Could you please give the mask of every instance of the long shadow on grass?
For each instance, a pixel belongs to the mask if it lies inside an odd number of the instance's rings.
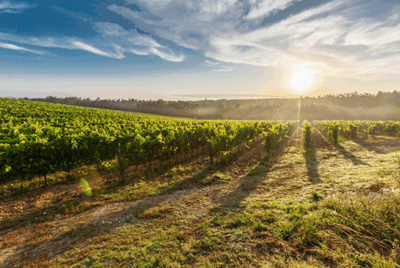
[[[273,156],[267,156],[252,170],[245,176],[241,178],[239,182],[239,186],[233,191],[226,195],[222,197],[218,196],[214,198],[214,202],[221,204],[217,209],[226,208],[230,208],[235,209],[241,207],[241,203],[261,184],[268,179],[268,174],[272,165],[277,162],[277,156],[282,154],[289,140],[288,138],[285,138]]]
[[[221,172],[227,168],[228,164],[235,160],[239,155],[240,152],[232,156],[226,165],[221,167],[212,167],[208,166],[199,172],[192,176],[163,189],[158,193],[137,201],[128,207],[93,219],[91,222],[86,222],[78,225],[73,229],[54,238],[49,241],[35,245],[21,246],[16,249],[14,255],[8,259],[13,262],[13,265],[22,265],[21,261],[28,256],[33,256],[35,251],[35,259],[50,258],[62,254],[87,240],[92,239],[100,235],[108,233],[116,228],[123,226],[127,223],[143,221],[149,217],[143,217],[143,213],[152,208],[155,208],[165,201],[179,199],[189,194],[191,191],[181,191],[188,189],[194,189],[198,190],[205,187],[210,186],[207,184],[203,184],[201,180],[217,172]],[[156,218],[163,216],[161,215],[155,215]],[[0,263],[0,265],[7,265],[4,263]],[[25,221],[26,225],[29,221]],[[52,248],[52,252],[48,251]]]
[[[367,150],[370,151],[374,152],[378,154],[386,154],[400,149],[400,140],[396,139],[391,140],[393,139],[387,140],[381,138],[383,137],[376,137],[376,140],[380,138],[379,143],[370,143],[365,141],[365,140],[360,139],[356,139],[353,141],[360,145]]]
[[[334,145],[345,158],[351,160],[354,165],[368,165],[369,167],[369,164],[363,161],[353,154],[346,150],[343,146],[338,143]],[[322,147],[322,146],[327,148],[330,147],[330,146],[326,138],[315,126],[313,134],[315,133],[314,137],[315,137],[313,142],[315,143],[316,142],[315,140],[318,140],[318,147]]]
[[[306,149],[303,155],[306,161],[307,173],[307,175],[311,183],[320,183],[321,181],[318,171],[319,162],[316,157],[316,153],[314,148],[308,148],[310,149]]]
[[[270,171],[270,167],[263,164],[259,164],[251,171],[245,176],[240,179],[240,184],[235,190],[224,196],[220,197],[221,196],[214,197],[214,202],[219,203],[221,207],[239,208],[244,200],[262,183],[267,180],[268,174]]]
[[[341,144],[337,143],[335,146],[343,156],[347,159],[348,159],[352,161],[353,165],[368,165],[369,167],[369,164],[363,161],[353,154],[345,149]]]
[[[181,193],[178,197],[175,192],[186,188],[199,186],[194,185],[199,179],[204,177],[213,172],[212,168],[208,167],[195,175],[175,185],[172,185],[170,189],[165,189],[162,194],[155,194],[147,197],[134,203],[128,207],[115,212],[93,218],[90,222],[86,222],[78,225],[73,229],[43,243],[37,244],[23,245],[14,250],[15,253],[9,259],[13,263],[0,263],[0,266],[10,267],[14,265],[23,267],[24,259],[35,255],[35,259],[51,259],[55,256],[60,255],[67,251],[72,249],[88,240],[110,232],[116,228],[121,227],[128,223],[143,221],[141,214],[150,209],[158,206],[163,202],[172,199],[181,198],[189,193],[185,191],[181,191]],[[24,216],[24,226],[29,223]],[[5,223],[5,227],[10,227],[12,223]],[[17,223],[17,220],[13,220],[13,223]],[[7,232],[7,229],[1,232]],[[42,214],[40,212],[36,214]]]
[[[304,151],[303,156],[305,158],[307,170],[307,175],[311,183],[320,183],[321,181],[320,176],[318,170],[319,162],[316,157],[316,152],[317,148],[327,148],[331,147],[331,146],[318,130],[317,131],[314,126],[314,130],[312,133],[312,147],[310,148],[305,149],[305,153]]]
[[[354,139],[353,141],[360,145],[365,149],[369,151],[372,151],[379,154],[385,154],[385,153],[380,147],[383,145],[381,144],[370,144],[360,139]]]
[[[67,201],[52,203],[45,207],[35,211],[19,215],[19,217],[0,221],[0,235],[16,228],[22,228],[33,223],[41,223],[51,220],[56,215],[64,215],[66,211],[72,207],[80,204],[83,202],[87,202],[83,211],[75,213],[68,213],[67,217],[76,214],[81,213],[102,205],[99,200],[88,197],[82,194],[82,196],[71,198]],[[102,194],[111,193],[115,193],[129,184],[131,184],[141,180],[137,177],[146,176],[147,181],[153,180],[159,175],[169,172],[172,168],[172,165],[162,170],[155,171],[151,171],[143,169],[140,173],[131,174],[132,178],[119,182],[116,180],[106,188],[100,191]],[[205,176],[213,171],[209,166],[191,178],[172,185],[155,195],[167,193],[171,193],[177,190],[182,189]],[[55,193],[58,189],[57,184],[53,185],[50,185],[27,193],[31,199],[35,200],[44,193]],[[111,178],[115,177],[111,172],[105,171],[98,171],[97,175],[103,180],[107,181]],[[185,164],[197,161],[203,155],[197,155],[191,158],[183,159],[176,164]],[[78,176],[73,179],[68,180],[62,183],[65,184],[69,184],[73,185],[77,183],[77,179],[83,176]],[[152,195],[148,195],[147,197],[154,196]],[[137,198],[138,199],[142,199],[145,197]],[[133,201],[136,199],[128,199]]]

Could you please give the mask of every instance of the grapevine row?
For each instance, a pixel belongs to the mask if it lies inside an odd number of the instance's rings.
[[[44,176],[60,171],[69,171],[80,166],[93,164],[103,161],[114,159],[117,155],[121,157],[120,162],[122,169],[128,166],[142,164],[157,160],[162,161],[168,160],[182,154],[186,154],[211,142],[214,154],[218,156],[240,144],[247,142],[264,133],[275,132],[278,124],[280,128],[288,128],[288,123],[242,121],[217,121],[176,119],[113,111],[68,106],[20,100],[0,99],[0,182],[19,178],[23,180],[31,179],[35,176]]]
[[[346,138],[351,139],[356,139],[360,135],[366,136],[370,135],[373,137],[376,135],[399,136],[400,132],[400,122],[392,121],[315,121],[314,124],[326,135],[331,138],[334,143],[338,143],[338,136],[340,135]]]

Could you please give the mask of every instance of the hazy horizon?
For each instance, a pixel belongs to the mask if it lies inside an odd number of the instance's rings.
[[[143,98],[138,98],[135,96],[124,97],[120,99],[129,99],[129,98],[141,100],[155,100],[162,99],[168,101],[186,101],[184,100],[191,101],[202,100],[206,99],[211,100],[217,100],[226,99],[233,100],[256,99],[283,98],[296,98],[299,96],[286,96],[270,95],[248,94],[223,94],[213,93],[205,94],[199,93],[201,94],[193,94],[161,95],[148,95]],[[32,99],[39,98],[56,97],[63,98],[72,97],[83,98],[96,99],[100,97],[96,95],[91,95],[73,94],[66,92],[56,92],[58,91],[50,92],[43,92],[14,91],[4,91],[0,90],[0,97],[7,98],[25,98]],[[106,98],[108,97],[104,97],[100,99],[118,99],[118,97]]]

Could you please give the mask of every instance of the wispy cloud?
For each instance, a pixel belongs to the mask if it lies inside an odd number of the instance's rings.
[[[215,72],[230,72],[234,70],[235,69],[231,66],[222,66],[220,67],[212,70]]]
[[[233,66],[229,66],[220,62],[210,60],[206,60],[205,59],[204,64],[206,67],[211,67],[213,72],[229,72],[234,70],[235,68]]]
[[[205,66],[210,67],[214,67],[220,64],[220,63],[215,61],[209,60],[205,60],[204,63]]]
[[[127,30],[119,25],[114,23],[102,22],[97,22],[95,25],[97,30],[102,36],[106,40],[112,40],[113,45],[120,48],[119,52],[123,55],[125,53],[131,53],[144,56],[150,55],[154,55],[159,57],[165,60],[173,62],[182,62],[186,57],[182,54],[178,54],[174,53],[171,49],[166,46],[162,45],[156,41],[154,37],[148,34],[143,34],[139,33],[135,30]]]
[[[64,37],[29,37],[21,36],[13,34],[1,33],[0,31],[0,39],[6,40],[8,41],[26,45],[44,48],[52,48],[73,49],[82,50],[98,55],[113,58],[119,59],[123,57],[116,47],[112,48],[112,51],[108,52],[103,51],[83,41],[78,40],[74,38]],[[38,54],[44,54],[45,52],[29,49],[14,45],[2,43],[4,45],[0,47],[11,49],[30,52]]]
[[[133,54],[145,56],[152,55],[157,56],[165,60],[173,62],[182,62],[186,57],[182,54],[176,54],[169,48],[160,44],[152,37],[148,35],[139,34],[136,30],[129,31],[114,23],[99,22],[95,24],[95,30],[101,35],[89,42],[80,38],[80,39],[73,37],[28,37],[5,33],[0,33],[0,39],[36,47],[47,48],[59,48],[73,50],[73,49],[86,51],[97,55],[117,59],[121,59],[125,58],[127,54]],[[34,50],[24,50],[33,52]],[[17,50],[22,50],[24,49],[14,49]]]
[[[309,61],[327,66],[328,75],[343,75],[351,77],[367,76],[378,73],[387,74],[400,74],[399,48],[400,44],[400,3],[390,3],[386,9],[381,8],[379,13],[372,12],[381,1],[373,0],[368,2],[357,0],[348,1],[334,0],[309,7],[289,16],[277,18],[265,25],[261,20],[300,1],[284,0],[211,1],[207,0],[191,1],[180,0],[176,1],[164,0],[155,1],[137,0],[127,0],[138,5],[142,11],[132,10],[127,7],[114,6],[110,9],[144,29],[184,47],[201,51],[209,58],[224,62],[250,64],[250,65],[282,67],[289,64],[296,64]]]
[[[0,48],[8,49],[12,50],[28,52],[36,54],[44,54],[44,52],[36,50],[34,50],[26,48],[12,44],[0,42]]]
[[[280,10],[282,10],[293,4],[294,0],[249,0],[250,7],[250,11],[245,18],[250,19],[254,19],[262,17],[266,17],[270,15],[271,13],[276,12]]]
[[[15,14],[16,13],[20,13],[24,10],[29,8],[33,8],[34,6],[35,5],[31,5],[25,2],[7,1],[0,1],[0,14],[3,13],[11,13]]]
[[[122,55],[118,56],[110,55],[112,54],[103,51],[92,46],[87,44],[80,41],[73,40],[71,43],[75,48],[90,52],[94,54],[96,54],[102,56],[118,58],[123,58],[123,56]]]

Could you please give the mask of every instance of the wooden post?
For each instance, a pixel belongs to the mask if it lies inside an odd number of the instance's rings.
[[[98,172],[99,171],[101,166],[101,162],[99,158],[96,162],[97,168]]]
[[[210,141],[208,145],[209,145],[209,153],[211,165],[214,165],[214,160],[213,156],[214,157],[212,148],[212,144]]]
[[[117,156],[118,168],[120,172],[119,177],[121,180],[123,169],[122,165],[121,152],[120,148],[119,146],[116,150]]]
[[[351,137],[352,139],[356,139],[357,137],[357,127],[353,125],[350,125],[351,133]]]

